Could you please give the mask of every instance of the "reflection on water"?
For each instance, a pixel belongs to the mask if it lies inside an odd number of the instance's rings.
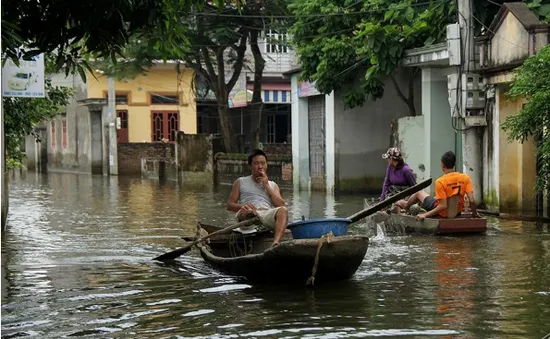
[[[299,285],[253,285],[244,280],[222,274],[210,268],[194,251],[173,263],[154,263],[150,258],[183,244],[180,236],[193,234],[197,219],[218,225],[231,221],[232,215],[224,209],[230,189],[197,183],[176,184],[137,179],[62,174],[38,175],[29,172],[24,178],[15,177],[11,185],[9,229],[2,239],[2,338],[32,336],[42,338],[81,337],[152,338],[273,338],[403,337],[412,338],[539,338],[547,334],[550,311],[550,238],[548,228],[538,229],[531,224],[492,219],[488,235],[467,237],[389,236],[370,219],[353,225],[349,233],[360,234],[371,232],[371,245],[358,272],[350,281],[307,288]],[[363,208],[363,196],[329,196],[325,194],[285,191],[291,218],[346,217]]]

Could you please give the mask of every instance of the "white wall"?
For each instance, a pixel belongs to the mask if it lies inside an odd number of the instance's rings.
[[[399,118],[397,121],[397,129],[396,144],[395,146],[400,148],[403,154],[405,161],[415,173],[417,177],[417,183],[428,178],[430,176],[426,173],[425,158],[425,154],[424,150],[426,149],[424,130],[424,116],[419,116],[413,117],[412,116]]]
[[[337,92],[334,99],[335,111],[334,123],[335,129],[335,147],[338,151],[336,158],[337,187],[342,191],[363,190],[376,190],[381,189],[387,165],[386,161],[381,158],[381,154],[385,152],[390,145],[392,131],[391,123],[394,119],[409,115],[409,110],[407,106],[398,96],[395,88],[388,78],[385,82],[385,90],[383,98],[376,101],[367,101],[363,106],[350,109],[344,109],[344,91]],[[415,78],[415,100],[417,115],[421,113],[420,77]],[[408,80],[399,72],[395,77],[402,90],[408,96]]]
[[[289,47],[287,47],[287,53],[267,53],[266,46],[268,45],[264,36],[263,36],[257,40],[264,59],[265,61],[264,76],[275,75],[281,75],[281,73],[288,71],[296,67],[297,63],[297,59],[295,51]],[[248,60],[250,65],[253,66],[253,55],[250,46],[248,44],[245,59]]]
[[[424,150],[425,154],[424,159],[426,178],[431,177],[433,182],[429,190],[429,194],[434,194],[435,188],[435,179],[442,175],[441,164],[441,156],[448,151],[453,151],[458,157],[462,150],[457,148],[457,141],[458,133],[453,127],[450,106],[448,100],[448,96],[447,75],[451,73],[453,68],[426,68],[422,70],[422,113],[424,116],[424,139],[425,145]]]
[[[501,65],[528,57],[529,51],[529,33],[526,31],[521,23],[512,13],[508,13],[495,35],[491,40],[490,53],[489,58],[491,65]]]
[[[308,102],[307,98],[298,98],[297,84],[298,74],[294,74],[291,78],[291,123],[292,145],[293,175],[293,183],[296,190],[309,190],[310,183],[309,176],[309,132],[308,109]]]
[[[63,74],[56,74],[51,76],[53,86],[60,86],[72,88],[75,92],[74,97],[70,99],[69,103],[65,109],[65,116],[60,116],[54,120],[56,125],[56,147],[52,149],[51,140],[51,123],[46,124],[47,139],[43,142],[47,142],[48,164],[49,170],[61,169],[89,173],[91,169],[91,140],[90,119],[88,109],[76,101],[87,98],[87,86],[78,75],[70,75],[67,77]],[[62,148],[62,119],[65,119],[67,123],[67,148]]]

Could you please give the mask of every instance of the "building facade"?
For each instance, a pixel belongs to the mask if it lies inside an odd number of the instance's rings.
[[[173,157],[174,144],[177,130],[192,134],[197,133],[197,115],[194,94],[191,84],[193,80],[193,72],[189,70],[176,70],[176,63],[155,64],[146,74],[129,81],[115,81],[117,140],[119,174],[139,174],[141,170],[141,158]],[[30,170],[67,171],[96,174],[107,174],[109,161],[108,134],[109,115],[107,103],[108,91],[107,77],[99,73],[88,74],[86,83],[77,75],[66,77],[62,75],[53,75],[52,85],[72,87],[75,92],[74,98],[55,120],[37,126],[36,130],[41,139],[39,143],[31,135],[26,140],[27,166]]]

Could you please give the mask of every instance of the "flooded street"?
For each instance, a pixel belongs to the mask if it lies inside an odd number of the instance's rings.
[[[461,338],[541,338],[550,331],[550,233],[546,225],[538,229],[533,223],[491,219],[487,235],[454,237],[375,235],[359,270],[350,281],[307,288],[301,285],[281,286],[251,284],[219,273],[204,263],[196,250],[179,258],[177,265],[151,261],[153,257],[183,245],[182,235],[194,235],[196,220],[221,225],[232,218],[224,209],[231,188],[197,184],[161,183],[149,180],[68,174],[41,175],[30,172],[11,181],[9,227],[2,239],[2,338],[33,336],[39,338],[83,337],[98,338],[329,338],[352,337]],[[339,196],[327,200],[325,194],[282,192],[289,205],[290,219],[339,216],[346,217],[363,208],[363,196]],[[372,233],[371,227],[360,221],[349,232],[356,234]]]

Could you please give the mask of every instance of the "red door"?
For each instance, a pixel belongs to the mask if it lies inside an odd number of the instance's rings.
[[[152,141],[155,142],[162,141],[163,138],[169,142],[175,142],[176,138],[176,134],[179,129],[179,112],[152,112]]]
[[[117,142],[120,143],[128,143],[128,112],[125,110],[120,110],[118,111],[117,112],[117,116],[120,120],[120,129],[117,129]]]

